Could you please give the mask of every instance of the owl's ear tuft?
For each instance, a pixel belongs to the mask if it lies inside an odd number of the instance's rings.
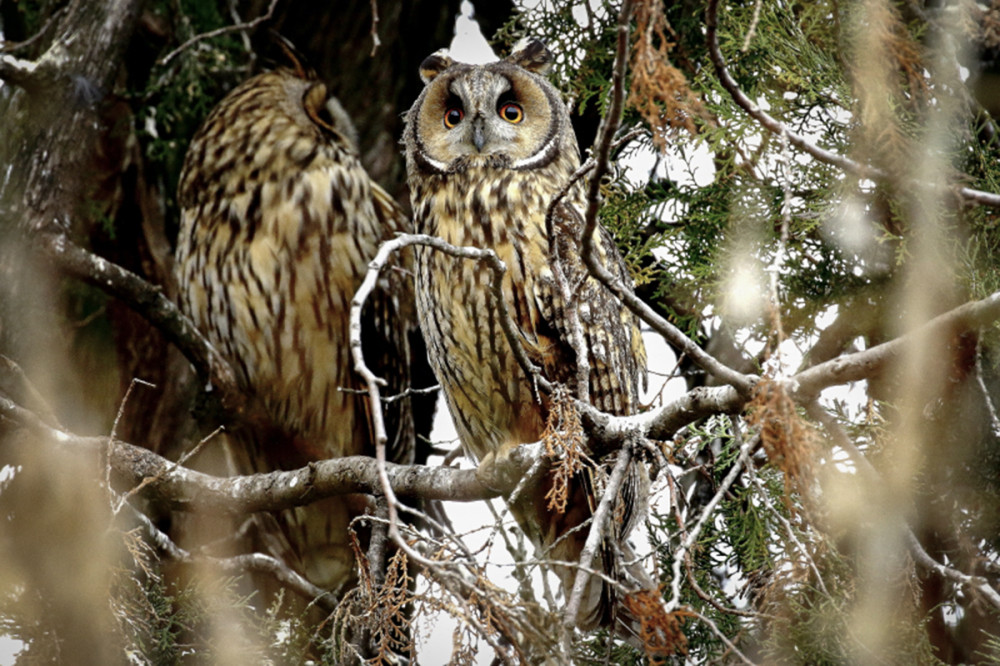
[[[511,53],[506,60],[536,74],[546,74],[550,68],[553,56],[543,42],[535,38],[524,37],[514,47]]]
[[[450,67],[454,62],[446,49],[441,49],[427,57],[421,64],[419,68],[419,72],[421,79],[425,84],[429,83],[439,74]]]

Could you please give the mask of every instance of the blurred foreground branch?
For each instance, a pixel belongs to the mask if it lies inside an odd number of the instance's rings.
[[[196,369],[199,375],[209,381],[213,390],[218,391],[220,404],[229,411],[239,415],[246,407],[246,397],[238,388],[233,369],[192,323],[160,289],[133,273],[78,246],[61,233],[43,232],[35,236],[39,247],[61,272],[98,288],[121,301],[142,316],[180,350]]]

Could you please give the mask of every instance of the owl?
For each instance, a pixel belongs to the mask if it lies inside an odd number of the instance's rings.
[[[457,63],[439,51],[425,60],[419,69],[426,86],[408,113],[403,141],[416,229],[456,245],[493,249],[506,266],[501,290],[522,347],[547,378],[588,399],[597,408],[617,416],[636,412],[640,387],[646,383],[645,352],[636,317],[587,272],[579,253],[586,199],[583,184],[569,184],[581,161],[565,102],[544,76],[552,55],[539,41],[523,41],[506,60],[480,66]],[[483,264],[453,257],[428,247],[417,248],[417,310],[433,366],[465,450],[482,465],[499,461],[516,445],[541,439],[552,398],[539,394],[515,358],[499,321],[488,268]],[[567,512],[550,511],[544,498],[553,482],[551,476],[510,506],[521,527],[552,560],[577,561],[588,532],[577,528],[590,518],[596,505],[590,480],[583,473],[574,479]],[[588,584],[577,623],[582,629],[613,623],[614,589],[594,576]],[[599,227],[592,239],[603,264],[626,285],[632,283],[610,233]],[[593,565],[616,577],[615,548],[602,548],[601,562]],[[635,497],[645,478],[642,469],[634,469],[625,495]],[[635,515],[629,502],[615,539],[624,540]],[[568,597],[576,570],[557,567]],[[577,376],[578,359],[585,354],[590,368],[585,378]]]
[[[370,179],[359,159],[354,127],[336,99],[328,95],[325,85],[293,57],[293,65],[256,75],[233,90],[215,107],[193,139],[184,162],[179,189],[181,220],[175,258],[180,307],[228,360],[263,419],[237,430],[230,455],[239,474],[297,468],[321,459],[375,454],[368,398],[360,394],[361,381],[353,371],[349,348],[349,304],[381,242],[409,228],[409,220],[389,195]],[[369,509],[369,498],[354,495],[329,499],[283,512],[268,523],[274,531],[261,539],[316,585],[338,593],[353,583],[356,573],[347,529],[351,519]],[[417,328],[412,277],[406,256],[384,274],[364,314],[362,337],[367,362],[389,385],[384,394],[399,393],[409,384]],[[384,405],[389,438],[388,459],[403,463],[413,461],[415,442],[413,411],[408,397]]]

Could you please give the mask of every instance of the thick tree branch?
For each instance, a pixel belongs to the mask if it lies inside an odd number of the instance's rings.
[[[858,162],[847,157],[818,147],[761,109],[744,93],[730,73],[718,41],[718,0],[709,0],[706,7],[706,36],[710,56],[721,84],[737,104],[763,127],[774,134],[787,136],[789,142],[796,147],[819,161],[860,177],[881,180],[888,178],[888,174],[884,170]],[[966,200],[993,207],[1000,207],[1000,194],[992,193],[965,187],[957,187],[956,192]]]
[[[55,232],[42,232],[35,235],[38,245],[61,272],[92,285],[117,298],[144,317],[185,355],[201,376],[209,381],[213,390],[218,391],[223,407],[236,414],[242,413],[246,407],[246,398],[239,389],[232,368],[191,322],[162,291],[133,273],[74,244],[63,234]]]
[[[325,497],[357,493],[384,494],[376,461],[370,457],[356,456],[320,461],[295,470],[233,477],[218,477],[185,468],[147,449],[107,437],[85,437],[51,427],[35,415],[0,394],[0,417],[31,430],[40,436],[41,442],[65,448],[90,450],[107,457],[115,485],[131,488],[144,484],[137,494],[150,500],[180,510],[208,511],[223,514],[236,514],[280,510],[308,504]],[[394,493],[399,496],[458,501],[476,501],[494,497],[513,488],[490,489],[478,481],[474,470],[385,463],[385,477]],[[539,445],[521,446],[511,454],[512,465],[526,471],[541,452]]]
[[[682,427],[713,414],[739,413],[748,399],[731,386],[719,387],[697,387],[659,409],[631,416],[610,416],[589,405],[578,403],[583,425],[588,434],[588,442],[597,454],[607,453],[620,447],[628,433],[637,433],[646,438],[657,440],[669,440]]]
[[[10,84],[29,89],[36,83],[38,66],[37,62],[21,59],[8,54],[0,54],[0,79]]]
[[[967,303],[938,316],[914,330],[892,340],[863,351],[841,356],[811,367],[795,375],[788,380],[789,393],[797,401],[803,404],[811,402],[823,389],[832,386],[865,379],[878,375],[890,361],[897,357],[915,337],[969,331],[993,324],[1000,318],[1000,291],[984,299]]]

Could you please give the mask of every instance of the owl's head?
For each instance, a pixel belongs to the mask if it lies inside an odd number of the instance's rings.
[[[420,74],[426,86],[408,113],[403,141],[410,169],[442,173],[461,171],[471,166],[482,165],[520,170],[542,168],[567,151],[576,155],[578,151],[566,107],[555,87],[544,78],[553,56],[539,40],[522,40],[506,59],[481,66],[455,62],[443,52],[435,53],[424,60],[420,67]]]

